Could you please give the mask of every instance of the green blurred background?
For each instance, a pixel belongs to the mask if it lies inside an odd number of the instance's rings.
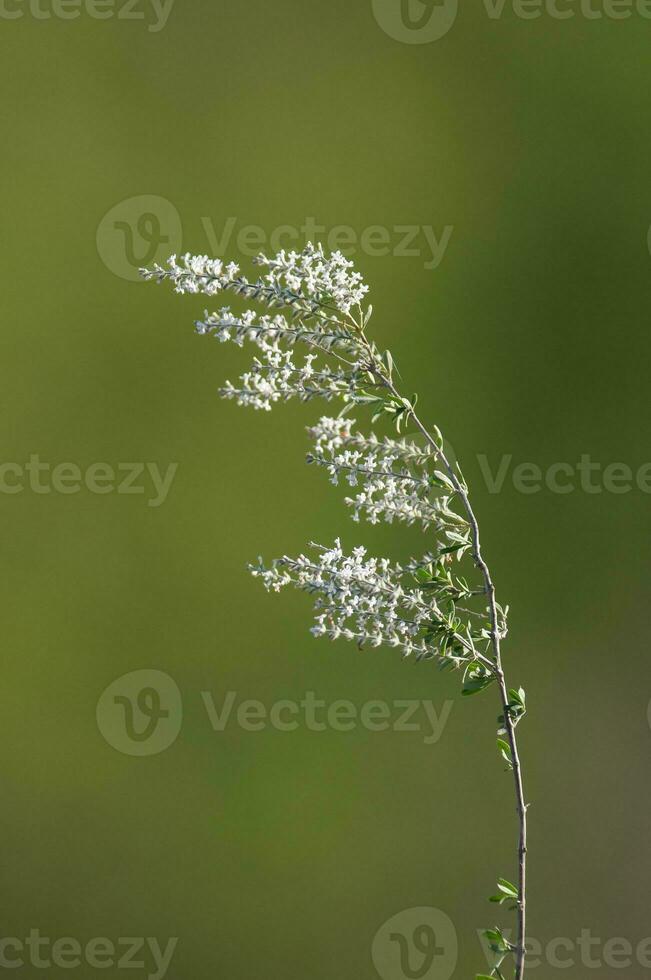
[[[405,226],[454,229],[436,269],[422,234],[411,244],[418,254],[353,255],[371,287],[376,338],[393,350],[409,390],[419,391],[424,417],[439,424],[464,462],[500,599],[511,605],[511,634],[504,651],[510,682],[526,686],[531,712],[521,731],[530,809],[530,934],[544,944],[554,937],[625,937],[634,945],[651,934],[648,846],[649,778],[649,493],[518,493],[510,477],[491,495],[476,460],[576,464],[584,453],[602,465],[649,463],[650,135],[649,18],[522,19],[509,7],[492,19],[482,4],[466,5],[444,37],[421,45],[392,35],[398,0],[323,3],[177,0],[164,27],[140,0],[145,19],[39,16],[6,0],[23,17],[2,19],[3,242],[2,461],[22,466],[35,453],[47,464],[179,464],[164,504],[150,508],[150,482],[144,493],[0,494],[4,612],[2,936],[92,937],[178,937],[169,978],[375,978],[371,942],[384,922],[405,909],[430,905],[447,913],[459,934],[458,979],[486,969],[475,930],[510,918],[486,903],[497,875],[515,875],[512,788],[494,749],[495,693],[461,704],[459,678],[379,652],[311,640],[309,599],[293,594],[271,599],[245,572],[248,559],[301,551],[310,540],[366,543],[374,553],[408,554],[426,546],[418,533],[354,525],[323,474],[304,466],[305,426],[322,407],[286,405],[263,417],[217,400],[216,387],[244,367],[250,355],[192,335],[206,301],[131,281],[128,244],[148,258],[152,213],[172,245],[199,252],[209,252],[231,217],[235,228],[225,253],[247,266],[237,233],[249,224],[271,231],[313,218],[326,229],[383,227],[395,252]],[[200,693],[209,691],[218,707],[228,692],[269,705],[313,691],[326,702],[413,699],[455,703],[440,741],[427,746],[422,732],[245,731],[232,720],[223,732],[213,731]],[[183,700],[182,731],[166,751],[135,758],[109,744],[96,723],[96,704],[109,683],[140,668],[164,672],[175,680]],[[611,967],[590,968],[577,953],[566,976],[613,976]],[[50,974],[121,976],[125,969],[85,967]],[[444,958],[426,980],[448,980],[453,963]],[[43,976],[27,959],[15,976]],[[637,963],[621,973],[638,977],[648,972]],[[555,976],[549,962],[530,975]]]

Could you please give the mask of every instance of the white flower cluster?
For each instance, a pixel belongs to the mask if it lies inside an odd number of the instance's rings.
[[[238,405],[269,411],[274,403],[297,397],[302,401],[308,401],[316,397],[321,397],[328,401],[336,397],[354,400],[359,384],[358,372],[355,368],[351,371],[325,366],[318,370],[312,365],[317,355],[309,353],[300,367],[294,363],[291,351],[283,351],[276,342],[270,343],[260,337],[258,343],[264,358],[255,357],[252,369],[241,376],[239,387],[227,382],[219,391],[221,397],[236,400]]]
[[[144,278],[160,282],[169,279],[177,292],[214,294],[229,288],[270,305],[286,305],[292,310],[292,323],[281,314],[259,316],[256,310],[247,310],[238,317],[226,306],[196,322],[197,333],[215,336],[221,343],[231,340],[240,346],[249,339],[263,352],[235,386],[229,381],[219,390],[222,397],[236,400],[238,404],[268,411],[274,403],[296,397],[304,401],[320,396],[329,401],[336,397],[354,401],[363,384],[362,348],[353,328],[330,314],[317,320],[315,326],[307,325],[311,311],[332,300],[345,304],[363,293],[359,275],[349,271],[350,263],[336,254],[327,260],[321,248],[309,246],[302,255],[281,253],[272,260],[260,255],[258,262],[270,268],[266,280],[251,284],[242,276],[236,263],[225,265],[221,260],[187,254],[178,262],[176,256],[170,257],[167,270],[157,264],[151,271],[143,270]],[[316,355],[310,352],[301,366],[295,365],[291,351],[281,348],[281,341],[291,348],[299,341],[315,351],[333,355],[340,363],[334,367],[326,365],[318,369],[314,366]],[[374,385],[368,374],[364,379],[367,385]]]
[[[337,485],[342,474],[351,486],[364,485],[362,491],[353,498],[346,498],[346,503],[353,508],[353,518],[358,521],[363,512],[371,524],[377,524],[382,518],[389,523],[398,520],[409,524],[420,523],[425,530],[434,523],[439,529],[458,529],[467,523],[450,508],[452,485],[445,475],[437,471],[431,475],[425,467],[436,458],[433,451],[423,450],[414,443],[386,438],[380,442],[374,434],[367,438],[351,431],[355,420],[323,417],[317,426],[309,430],[316,440],[315,451],[308,455],[308,461],[327,468],[333,484]],[[448,492],[434,497],[436,489]]]
[[[308,243],[302,253],[280,251],[273,259],[261,254],[254,261],[268,270],[265,278],[252,283],[241,275],[239,265],[202,255],[184,254],[178,262],[176,254],[170,257],[166,268],[156,263],[152,269],[141,269],[143,279],[159,282],[169,279],[177,293],[214,295],[225,290],[232,290],[248,298],[259,300],[270,306],[286,306],[299,316],[313,315],[322,309],[332,308],[347,315],[353,306],[359,304],[368,290],[359,273],[353,271],[353,263],[337,251],[326,257],[322,246]]]
[[[387,559],[367,558],[364,547],[355,548],[350,556],[345,555],[338,538],[331,549],[315,545],[320,552],[314,560],[302,555],[295,559],[287,557],[277,560],[269,570],[261,563],[251,568],[253,575],[260,577],[268,590],[277,591],[290,584],[315,596],[316,624],[311,631],[316,637],[325,636],[334,640],[341,637],[375,647],[385,644],[402,649],[405,656],[415,653],[420,658],[433,654],[425,638],[426,629],[441,615],[434,602],[426,601],[421,590],[404,588],[401,582],[405,572],[399,564],[392,565]]]
[[[193,255],[186,253],[178,263],[176,254],[168,258],[168,268],[155,264],[152,270],[142,268],[141,273],[143,279],[161,282],[167,279],[172,283],[176,292],[193,294],[202,293],[213,295],[232,287],[238,281],[239,267],[236,263],[225,264],[219,259],[212,259],[204,255]]]
[[[224,264],[221,259],[212,259],[208,256],[185,253],[179,263],[175,254],[168,259],[168,268],[155,263],[152,269],[140,269],[142,278],[159,284],[166,280],[171,282],[177,293],[215,295],[228,289],[248,299],[259,301],[270,307],[285,307],[291,309],[293,316],[303,319],[319,314],[326,322],[331,315],[320,312],[321,304],[318,299],[299,294],[283,287],[270,276],[267,281],[259,280],[252,282],[240,274],[239,266],[235,263]],[[260,255],[257,262],[268,261]]]
[[[385,559],[368,558],[362,547],[345,557],[338,541],[333,549],[320,549],[318,560],[283,558],[267,570],[261,565],[254,570],[272,590],[291,583],[316,595],[318,616],[312,632],[335,639],[340,636],[376,647],[383,642],[419,657],[444,657],[447,663],[473,659],[477,630],[457,619],[455,603],[477,594],[462,580],[453,578],[448,567],[454,553],[459,558],[471,548],[468,522],[450,507],[456,496],[453,482],[435,468],[439,454],[435,443],[422,445],[404,438],[381,438],[352,431],[356,422],[343,415],[338,418],[323,417],[310,431],[316,447],[307,460],[325,468],[334,484],[343,479],[360,492],[346,500],[356,521],[363,516],[372,523],[398,521],[436,528],[443,542],[436,554],[402,568]],[[317,397],[373,407],[379,417],[402,416],[411,403],[398,397],[391,381],[393,367],[390,354],[381,355],[364,335],[369,312],[353,316],[351,312],[368,291],[360,276],[339,252],[326,256],[321,246],[308,245],[302,253],[282,251],[272,259],[261,255],[257,261],[267,273],[255,282],[247,281],[236,264],[201,256],[171,257],[167,269],[157,265],[142,274],[147,280],[171,282],[177,292],[214,295],[227,290],[275,311],[261,314],[251,309],[237,315],[226,305],[195,323],[198,333],[241,346],[248,340],[258,348],[252,365],[235,384],[226,381],[219,395],[262,411],[294,397],[305,402]],[[302,360],[293,359],[297,343],[309,348]]]
[[[238,317],[231,311],[230,307],[224,307],[216,313],[209,314],[206,310],[204,320],[196,321],[196,331],[201,335],[211,335],[221,342],[232,341],[240,347],[247,340],[261,346],[265,342],[283,341],[291,346],[300,342],[327,352],[340,351],[355,354],[359,354],[359,342],[348,330],[329,325],[325,326],[320,324],[313,328],[300,324],[296,326],[290,324],[282,314],[258,316],[257,311],[248,310]]]
[[[380,439],[373,433],[367,436],[352,431],[356,420],[348,418],[332,418],[323,416],[315,426],[308,428],[309,432],[323,452],[332,453],[343,447],[356,449],[363,453],[373,452],[382,457],[389,455],[410,465],[428,466],[437,459],[437,452],[429,446],[422,446],[412,441],[387,437]]]
[[[255,261],[269,270],[266,278],[269,283],[282,289],[286,287],[294,293],[302,293],[322,304],[332,303],[341,313],[348,314],[353,306],[360,304],[368,289],[359,273],[352,271],[354,265],[337,250],[326,257],[322,244],[315,246],[309,242],[301,253],[291,251],[287,253],[283,250],[272,259],[260,255]]]

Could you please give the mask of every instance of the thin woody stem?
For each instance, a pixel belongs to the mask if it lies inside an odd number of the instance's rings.
[[[518,857],[518,933],[515,954],[516,967],[514,980],[523,980],[525,967],[526,914],[527,805],[525,801],[521,763],[518,749],[514,723],[510,712],[508,690],[501,659],[499,620],[494,586],[489,569],[482,555],[478,522],[469,499],[468,492],[441,448],[416,413],[413,406],[407,403],[415,425],[435,452],[447,473],[467,515],[471,531],[473,558],[482,575],[490,613],[491,623],[490,637],[494,660],[491,665],[498,683],[506,733],[510,750],[519,828]],[[378,362],[362,328],[361,338],[368,355],[372,370],[397,401],[405,402],[382,364]]]
[[[514,724],[510,713],[508,691],[501,659],[499,621],[494,586],[489,569],[482,555],[478,522],[471,505],[467,492],[445,454],[412,408],[410,412],[416,426],[428,442],[436,451],[461,501],[468,518],[471,530],[473,558],[483,577],[491,618],[491,643],[494,659],[493,665],[500,693],[505,728],[510,749],[519,827],[518,860],[519,875],[518,884],[518,934],[515,952],[516,967],[515,980],[523,980],[525,967],[526,911],[527,806],[525,802],[522,772]],[[385,385],[397,399],[403,400],[392,381],[385,376]]]

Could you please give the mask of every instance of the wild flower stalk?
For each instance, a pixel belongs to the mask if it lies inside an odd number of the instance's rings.
[[[288,399],[338,401],[344,404],[337,417],[324,416],[308,431],[314,445],[307,462],[325,470],[334,484],[342,482],[354,489],[346,501],[355,520],[415,523],[432,534],[435,545],[424,555],[402,565],[368,555],[362,546],[345,555],[338,538],[332,547],[313,545],[311,555],[283,556],[267,566],[261,559],[249,569],[272,592],[291,585],[314,596],[314,636],[353,640],[359,647],[389,645],[418,660],[435,662],[443,669],[459,669],[463,672],[462,696],[472,696],[496,685],[501,704],[497,744],[501,757],[513,778],[519,827],[517,886],[501,877],[493,903],[508,904],[517,914],[517,942],[511,943],[498,926],[485,932],[496,960],[490,976],[504,980],[504,963],[513,958],[515,980],[523,979],[525,966],[527,816],[516,730],[526,711],[525,691],[507,687],[500,646],[507,633],[507,609],[498,604],[491,575],[482,553],[478,524],[461,469],[447,458],[440,430],[426,426],[416,411],[417,396],[407,397],[399,391],[391,352],[381,352],[367,334],[372,307],[362,307],[368,289],[349,261],[337,252],[326,255],[322,247],[309,244],[301,253],[281,251],[271,259],[261,254],[255,261],[263,271],[255,281],[245,278],[236,264],[189,254],[141,273],[146,280],[171,283],[178,293],[214,295],[231,292],[262,307],[235,314],[227,305],[196,323],[197,332],[222,342],[253,343],[260,353],[235,385],[227,381],[219,394],[264,412]],[[372,421],[392,424],[398,436],[359,433],[350,411],[371,413]],[[409,426],[416,430],[409,440],[400,434]]]

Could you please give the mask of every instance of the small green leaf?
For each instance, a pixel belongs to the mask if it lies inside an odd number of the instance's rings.
[[[464,545],[459,544],[447,547],[440,550],[437,554],[441,555],[451,554],[457,552],[461,549],[467,547]]]
[[[494,682],[495,676],[486,669],[483,664],[477,661],[473,661],[473,663],[469,664],[465,672],[462,691],[462,696],[466,697],[474,695],[483,691]]]
[[[513,763],[511,750],[510,746],[507,742],[502,739],[498,739],[497,744],[503,758],[511,769],[513,768]]]
[[[514,899],[518,899],[519,895],[519,889],[506,879],[500,878],[498,881],[498,888],[507,896]]]
[[[434,425],[433,430],[435,441],[440,449],[444,448],[443,447],[443,437],[441,432],[438,426]]]
[[[517,712],[518,708],[521,714],[522,713],[526,712],[526,696],[523,688],[519,688],[518,690],[512,689],[508,691],[510,702],[509,707]]]
[[[440,484],[446,487],[451,490],[454,490],[455,488],[453,483],[446,474],[438,470],[434,471],[434,477],[438,480]]]

